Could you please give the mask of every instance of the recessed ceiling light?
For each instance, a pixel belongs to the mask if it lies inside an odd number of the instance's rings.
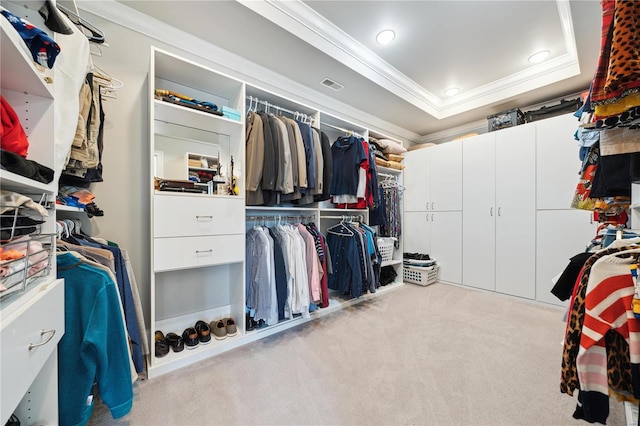
[[[543,61],[548,57],[550,53],[548,50],[544,50],[536,53],[532,55],[527,60],[531,63],[539,63]]]
[[[444,94],[449,97],[452,96],[456,95],[459,93],[460,89],[456,87],[454,87],[446,90],[445,90]]]
[[[386,45],[393,41],[395,37],[395,32],[389,29],[388,29],[381,31],[376,37],[376,41],[382,45]]]

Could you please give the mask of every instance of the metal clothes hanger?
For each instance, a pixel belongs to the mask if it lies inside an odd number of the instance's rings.
[[[105,36],[104,32],[97,27],[86,20],[82,18],[74,12],[59,4],[56,4],[56,7],[62,12],[76,25],[89,31],[91,35],[87,35],[89,41],[96,43],[101,44],[105,43]]]

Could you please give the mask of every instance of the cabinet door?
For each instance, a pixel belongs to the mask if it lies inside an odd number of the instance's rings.
[[[587,211],[568,210],[549,210],[537,212],[536,267],[536,300],[558,305],[566,305],[567,302],[563,302],[550,293],[553,286],[551,279],[564,271],[571,257],[585,250],[585,247],[595,235],[597,224],[591,222],[591,212]]]
[[[568,114],[536,122],[537,188],[537,209],[569,209],[578,180],[578,174],[581,164],[578,154],[578,146],[573,136],[579,124],[576,118],[572,114]]]
[[[431,254],[430,252],[431,248],[429,230],[429,221],[428,223],[430,213],[422,211],[423,212],[405,212],[404,215],[403,236],[402,234],[403,248],[404,252]]]
[[[535,234],[536,218],[535,193],[535,128],[533,124],[527,124],[496,132],[496,291],[506,294],[535,299]]]
[[[430,184],[430,190],[431,194],[430,203],[430,209],[437,211],[453,211],[462,210],[462,140],[442,144],[431,148]]]
[[[430,212],[431,256],[437,260],[440,267],[440,280],[451,283],[462,284],[462,211],[453,211],[451,212]]]
[[[495,133],[487,133],[463,141],[463,208],[462,220],[463,236],[462,243],[464,260],[462,270],[463,284],[468,286],[495,291],[495,218],[496,214],[495,201]]]
[[[425,148],[405,153],[404,166],[404,183],[405,189],[403,197],[404,207],[404,211],[423,211],[428,210],[429,190],[429,179],[430,153],[433,148]]]

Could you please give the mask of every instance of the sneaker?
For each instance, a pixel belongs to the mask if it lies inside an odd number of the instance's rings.
[[[236,335],[237,335],[237,328],[235,323],[233,319],[231,318],[224,318],[223,321],[226,327],[227,336],[232,337]]]
[[[220,340],[224,340],[227,336],[227,331],[226,326],[223,320],[217,320],[213,328],[213,332],[215,339]]]
[[[195,325],[195,329],[198,333],[198,338],[199,342],[203,344],[207,344],[210,343],[211,339],[211,330],[208,324],[204,321],[199,320],[201,321],[197,321]]]
[[[192,327],[188,327],[190,328],[185,329],[182,335],[183,340],[184,344],[187,349],[194,349],[199,345],[198,332]]]

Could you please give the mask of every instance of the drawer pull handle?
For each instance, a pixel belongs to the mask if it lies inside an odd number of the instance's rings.
[[[44,336],[45,334],[49,334],[49,335],[46,339],[46,340],[36,344],[30,343],[28,347],[29,351],[30,350],[37,347],[42,346],[48,343],[54,336],[57,330],[53,329],[51,330],[41,330],[40,336]]]
[[[209,255],[213,253],[213,249],[208,249],[210,250],[196,250],[196,256],[198,256],[204,253],[205,254],[209,254]]]
[[[209,215],[210,216],[199,216],[197,215],[195,216],[197,221],[201,221],[201,218],[209,219],[207,220],[209,221],[213,220],[213,216]]]

